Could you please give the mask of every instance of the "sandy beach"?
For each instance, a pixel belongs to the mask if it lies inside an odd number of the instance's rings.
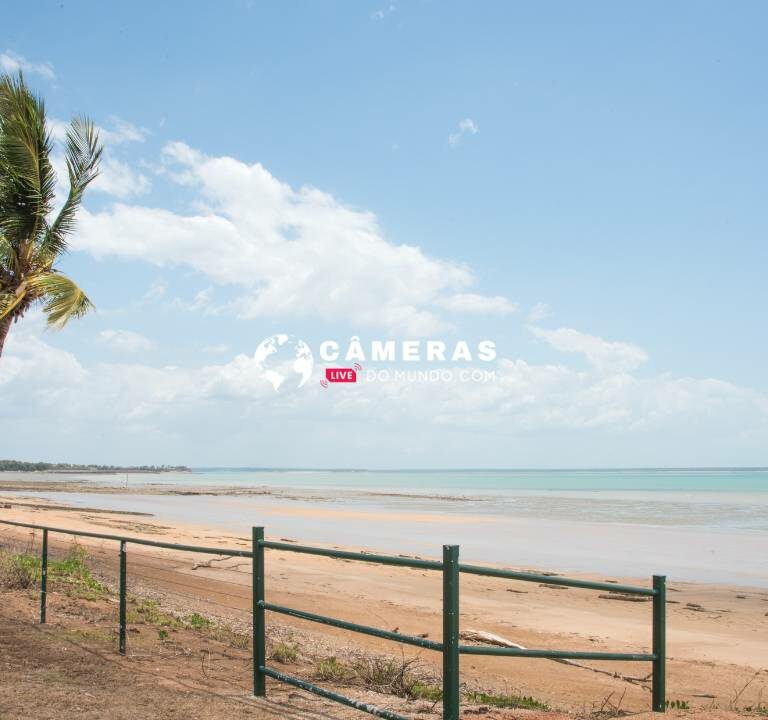
[[[768,690],[768,590],[739,585],[671,581],[668,608],[668,697],[688,702],[693,708],[743,706],[758,703]],[[462,578],[461,629],[495,633],[525,646],[623,651],[649,651],[650,641],[650,603],[618,601],[598,592],[467,576]],[[440,638],[440,577],[425,571],[355,563],[268,550],[267,565],[267,597],[273,602],[414,635]],[[96,493],[88,508],[71,507],[52,492],[50,501],[26,494],[16,486],[13,493],[0,491],[0,519],[225,548],[248,548],[250,527],[179,523],[136,503],[134,515],[103,508]],[[232,558],[214,563],[201,563],[199,557],[130,545],[129,574],[134,584],[207,609],[208,613],[238,616],[247,623],[250,601],[249,563]],[[544,660],[464,657],[461,676],[543,698],[554,708],[575,709],[593,704],[610,695],[623,696],[623,707],[637,711],[647,709],[650,694],[638,683]],[[332,645],[358,645],[378,651],[400,652],[392,643],[295,622],[295,626]],[[307,509],[297,510],[290,499],[282,499],[278,511],[309,521],[338,522],[341,518],[321,507],[314,516]],[[78,540],[108,567],[116,562],[117,548],[111,542]],[[589,663],[590,667],[642,678],[650,671],[641,664]],[[597,580],[647,584],[648,578],[579,574]],[[3,536],[31,542],[30,531],[0,526]],[[386,514],[360,516],[354,519],[373,525],[397,522]],[[289,538],[267,534],[272,539],[308,542],[299,532]],[[66,547],[70,538],[52,536],[53,546]],[[522,568],[561,574],[561,567]],[[424,662],[440,662],[423,651]],[[272,616],[269,620],[285,625],[285,618]],[[365,547],[369,550],[389,550],[385,547]]]

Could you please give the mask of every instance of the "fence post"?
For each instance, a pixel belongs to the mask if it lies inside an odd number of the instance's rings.
[[[43,528],[42,535],[41,564],[40,608],[40,623],[45,625],[46,621],[47,582],[48,566],[48,530]]]
[[[459,720],[460,705],[459,670],[459,545],[443,545],[443,711],[443,720]]]
[[[120,541],[119,582],[119,654],[126,655],[126,558],[126,541]]]
[[[653,575],[653,586],[655,593],[653,597],[653,646],[652,650],[655,657],[653,664],[652,689],[652,710],[656,712],[665,712],[666,706],[665,671],[666,653],[666,576]]]
[[[266,697],[266,689],[265,676],[261,669],[266,665],[265,630],[265,610],[262,604],[265,598],[264,565],[264,548],[260,543],[264,538],[264,527],[252,527],[252,644],[253,666],[253,696]]]

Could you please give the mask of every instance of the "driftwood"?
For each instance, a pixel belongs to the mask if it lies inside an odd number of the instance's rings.
[[[211,568],[213,562],[223,562],[230,559],[232,559],[235,557],[231,555],[226,555],[222,557],[214,557],[208,560],[194,563],[191,568],[193,570],[200,568]]]
[[[561,658],[547,658],[551,661],[577,668],[586,670],[618,679],[625,682],[641,686],[650,691],[650,687],[646,684],[651,677],[651,674],[641,677],[636,677],[624,675],[613,671],[609,671],[580,663],[573,660]],[[499,635],[480,630],[476,630],[468,629],[460,633],[460,639],[502,647],[512,648],[524,650],[528,648]]]

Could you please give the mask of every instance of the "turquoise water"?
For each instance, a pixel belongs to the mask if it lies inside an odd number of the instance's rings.
[[[450,471],[442,470],[418,471],[413,470],[383,471],[351,470],[347,471],[307,470],[235,469],[196,469],[191,473],[154,476],[143,476],[141,482],[248,487],[259,486],[302,488],[336,488],[370,490],[399,490],[439,494],[455,492],[472,494],[490,491],[521,490],[559,490],[588,491],[605,490],[723,492],[768,492],[768,468],[742,469],[633,469],[599,470],[471,470]]]
[[[77,506],[151,512],[157,519],[234,530],[247,536],[251,525],[265,525],[272,536],[297,538],[304,541],[437,556],[443,543],[460,544],[466,560],[638,576],[661,572],[681,580],[727,582],[768,587],[768,469],[493,471],[304,471],[200,469],[190,473],[151,475],[108,475],[54,476],[60,480],[83,479],[86,483],[127,486],[133,494],[101,494],[41,491],[17,493],[26,496],[40,496]],[[141,491],[157,485],[178,488],[255,488],[255,494],[153,494]]]

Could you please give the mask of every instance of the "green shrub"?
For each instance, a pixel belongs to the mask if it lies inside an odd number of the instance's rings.
[[[298,660],[299,655],[298,646],[280,642],[275,644],[272,648],[271,654],[271,658],[283,664],[294,663]]]
[[[342,663],[334,656],[330,656],[321,659],[316,665],[315,670],[315,676],[318,680],[338,683],[348,681],[354,676],[354,672],[349,667]]]
[[[10,590],[22,590],[34,587],[39,584],[41,569],[41,562],[39,558],[28,554],[15,554],[0,549],[0,587]]]
[[[210,628],[212,623],[210,619],[204,616],[197,613],[193,613],[186,618],[187,625],[193,629],[198,630],[202,630]]]
[[[465,697],[469,702],[478,704],[489,705],[500,708],[508,708],[538,710],[543,710],[545,711],[550,709],[548,705],[530,696],[525,696],[497,694],[491,694],[483,692],[473,691],[467,693]]]

